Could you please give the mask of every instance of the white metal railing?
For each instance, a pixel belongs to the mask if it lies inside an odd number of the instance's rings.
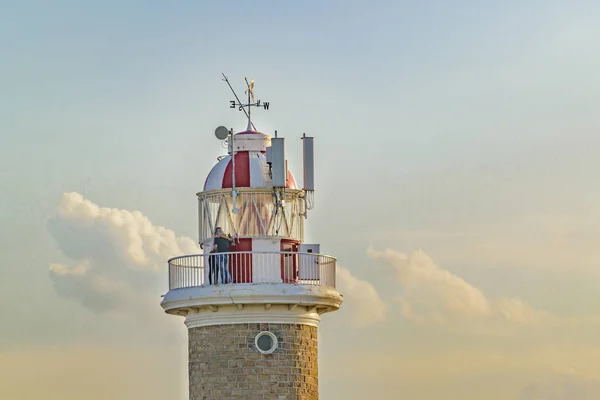
[[[175,257],[169,260],[169,290],[174,289],[215,284],[224,284],[253,283],[257,284],[270,283],[280,283],[336,287],[336,259],[330,256],[311,253],[285,252],[234,252],[190,255]],[[223,271],[225,271],[225,283],[223,279]]]

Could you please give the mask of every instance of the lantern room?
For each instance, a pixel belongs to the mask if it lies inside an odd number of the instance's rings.
[[[304,159],[303,167],[304,188],[299,187],[293,174],[288,169],[285,154],[285,138],[274,137],[252,130],[235,133],[231,131],[221,136],[228,147],[228,154],[220,157],[206,178],[202,192],[198,192],[199,241],[207,257],[212,246],[216,228],[220,227],[233,238],[229,263],[229,269],[234,283],[254,283],[266,279],[270,282],[292,282],[305,278],[310,279],[312,266],[304,265],[301,253],[319,253],[319,245],[304,245],[304,223],[308,210],[312,209],[313,183],[313,137],[302,136]],[[268,254],[277,254],[281,267],[280,272],[270,267],[269,272],[259,270]]]

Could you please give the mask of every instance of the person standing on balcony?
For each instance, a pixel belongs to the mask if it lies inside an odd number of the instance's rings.
[[[231,283],[232,279],[228,269],[228,265],[229,257],[230,246],[233,241],[233,239],[230,234],[225,235],[221,227],[217,227],[215,231],[215,235],[213,247],[213,252],[217,253],[216,256],[216,261],[217,267],[220,272],[221,278],[221,283]],[[215,283],[217,283],[217,280],[215,276]]]
[[[218,272],[217,268],[215,264],[216,258],[214,246],[214,239],[207,239],[207,240],[199,244],[202,250],[206,248],[205,255],[207,251],[209,255],[207,256],[209,265],[208,276],[209,284],[212,285],[213,283],[213,276],[215,285],[218,279]]]

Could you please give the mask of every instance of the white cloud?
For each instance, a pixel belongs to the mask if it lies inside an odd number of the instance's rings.
[[[186,237],[177,237],[173,231],[153,224],[140,212],[101,207],[86,199],[78,193],[65,193],[62,197],[56,214],[48,223],[48,228],[66,256],[78,262],[73,268],[59,263],[52,263],[48,269],[58,295],[79,299],[84,306],[96,312],[135,307],[147,308],[150,302],[159,303],[159,283],[165,285],[167,260],[173,256],[200,252],[194,241]]]
[[[545,313],[532,308],[519,299],[513,298],[489,299],[483,291],[456,275],[440,267],[424,252],[419,250],[409,254],[400,253],[392,250],[378,251],[370,247],[367,253],[374,258],[383,260],[392,265],[396,273],[396,279],[401,284],[402,294],[395,299],[401,304],[402,314],[408,319],[421,322],[433,322],[479,320],[489,318],[494,318],[517,323],[531,323],[542,317]]]
[[[53,280],[55,289],[61,296],[78,299],[87,308],[95,312],[104,312],[119,308],[123,311],[128,311],[135,306],[141,306],[140,311],[148,307],[142,303],[150,299],[150,293],[136,289],[127,282],[119,279],[113,275],[109,276],[104,275],[100,265],[93,268],[83,265],[79,265],[74,268],[70,268],[64,265],[53,263],[50,267],[50,273]]]
[[[110,250],[126,264],[127,268],[158,271],[164,268],[166,258],[181,254],[199,252],[198,247],[193,239],[186,237],[177,237],[173,231],[160,226],[153,225],[151,221],[139,211],[130,211],[111,208],[101,207],[86,199],[78,193],[73,192],[63,194],[58,210],[57,219],[64,224],[70,233],[77,233],[82,240],[77,240],[66,243],[55,236],[62,248],[77,259],[79,254],[98,256],[101,250]],[[72,249],[76,245],[79,249]],[[56,230],[52,233],[61,233]],[[99,245],[106,246],[100,249]]]
[[[89,269],[89,267],[81,264],[76,266],[75,268],[69,268],[61,264],[51,263],[49,268],[51,272],[52,272],[58,276],[83,276]]]
[[[381,322],[385,320],[386,306],[376,290],[369,282],[360,279],[352,275],[348,269],[337,265],[337,287],[344,297],[344,303],[342,307],[348,308],[348,314],[351,315],[352,320],[356,325],[363,326]]]
[[[504,320],[519,323],[524,323],[533,322],[543,317],[550,317],[549,313],[539,310],[534,309],[525,303],[521,299],[515,298],[501,298],[494,300],[495,311],[502,316]]]

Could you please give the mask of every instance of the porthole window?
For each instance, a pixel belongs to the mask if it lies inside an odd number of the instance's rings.
[[[277,347],[278,343],[277,338],[273,333],[267,331],[263,331],[258,334],[255,338],[255,343],[257,350],[263,354],[269,354],[275,351]]]

